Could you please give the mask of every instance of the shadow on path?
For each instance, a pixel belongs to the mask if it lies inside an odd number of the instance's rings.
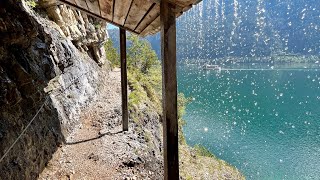
[[[99,139],[107,135],[114,135],[122,133],[124,131],[119,131],[117,132],[113,132],[115,133],[108,132],[100,135],[96,137],[84,140],[73,142],[63,142],[67,145],[73,145],[87,142]]]

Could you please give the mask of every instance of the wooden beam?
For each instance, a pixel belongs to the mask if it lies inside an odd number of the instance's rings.
[[[77,5],[76,1],[74,0],[65,0],[73,4]]]
[[[141,20],[137,25],[135,28],[136,33],[137,32],[141,32],[157,18],[160,14],[160,5],[158,4],[153,4],[155,5],[148,10],[150,10],[147,14],[146,12],[146,16],[141,19]]]
[[[125,29],[121,28],[119,28],[120,30],[120,46],[121,70],[121,79],[122,97],[122,113],[123,127],[123,131],[128,131],[128,99],[127,84],[128,86],[127,79],[127,65],[126,60],[126,33]]]
[[[147,17],[156,4],[157,3],[153,3],[149,8],[147,11],[137,24],[134,29],[135,31],[137,28]]]
[[[131,2],[128,10],[125,17],[123,26],[124,26],[126,22],[128,17],[133,4],[134,0],[131,1]]]
[[[113,11],[113,0],[99,0],[100,6],[101,15],[102,17],[110,20],[111,21],[112,21]]]
[[[131,29],[135,29],[135,28],[140,21],[148,12],[151,6],[152,7],[154,3],[153,3],[148,0],[134,0],[130,9],[130,11],[128,15],[127,19],[125,22],[124,26]]]
[[[88,10],[88,8],[87,4],[85,0],[75,0],[77,6],[78,5],[80,7],[85,9]]]
[[[146,26],[145,29],[143,29],[140,33],[141,36],[146,36],[150,34],[156,29],[159,31],[159,29],[157,29],[161,26],[160,17],[160,13],[158,17],[156,17],[156,19],[152,21],[152,23]]]
[[[196,5],[202,1],[203,0],[169,0],[168,2],[172,4],[176,4],[176,7],[174,8],[180,8],[182,6],[191,5],[193,5],[191,4]],[[160,4],[161,2],[161,0],[151,0],[152,2]]]
[[[111,21],[114,21],[115,9],[115,0],[113,0],[112,14],[112,18]]]
[[[161,0],[160,7],[161,34],[161,43],[162,65],[163,87],[163,132],[164,140],[163,138],[164,148],[164,180],[178,180],[179,178],[178,134],[178,126],[177,103],[177,86],[176,63],[176,16],[174,11],[175,7],[169,3],[169,0]]]
[[[86,3],[88,7],[88,10],[93,13],[98,15],[102,15],[100,13],[100,5],[98,0],[86,0]]]
[[[132,2],[132,0],[131,1],[129,0],[116,0],[115,3],[114,16],[113,21],[117,23],[122,26],[124,25],[124,22],[127,14],[129,10],[130,6]]]

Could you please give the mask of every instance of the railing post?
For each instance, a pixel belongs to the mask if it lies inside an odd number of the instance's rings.
[[[161,0],[160,8],[161,30],[161,45],[162,65],[163,87],[163,121],[164,163],[164,180],[178,180],[179,178],[178,138],[178,127],[177,104],[177,86],[176,63],[176,19],[174,11],[174,6],[167,1],[169,0]]]
[[[120,28],[120,45],[121,71],[121,79],[122,105],[122,113],[123,127],[123,131],[128,131],[128,99],[127,84],[128,86],[127,77],[127,68],[126,49],[126,32],[124,29]]]

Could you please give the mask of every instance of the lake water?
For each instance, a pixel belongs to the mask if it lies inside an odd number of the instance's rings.
[[[183,128],[189,145],[201,144],[209,149],[212,153],[236,167],[250,180],[275,180],[286,179],[290,180],[313,179],[320,179],[320,70],[303,66],[301,67],[288,65],[271,67],[264,65],[246,65],[229,67],[221,72],[203,70],[197,66],[179,65],[178,70],[178,76],[179,92],[183,92],[186,96],[194,99],[187,107],[187,112],[184,118],[188,124]]]

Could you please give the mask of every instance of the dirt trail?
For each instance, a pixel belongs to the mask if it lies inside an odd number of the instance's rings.
[[[127,175],[123,168],[124,166],[124,162],[129,162],[129,167],[131,161],[136,162],[137,157],[133,152],[135,148],[140,145],[135,140],[136,136],[132,131],[126,132],[122,132],[121,119],[121,98],[120,94],[121,90],[120,83],[120,74],[119,69],[110,73],[106,80],[105,85],[101,91],[98,99],[82,112],[81,117],[82,125],[54,155],[52,159],[40,176],[39,179],[82,179],[86,180],[93,179],[137,179],[131,174],[135,172],[130,172],[130,168],[127,168]]]

